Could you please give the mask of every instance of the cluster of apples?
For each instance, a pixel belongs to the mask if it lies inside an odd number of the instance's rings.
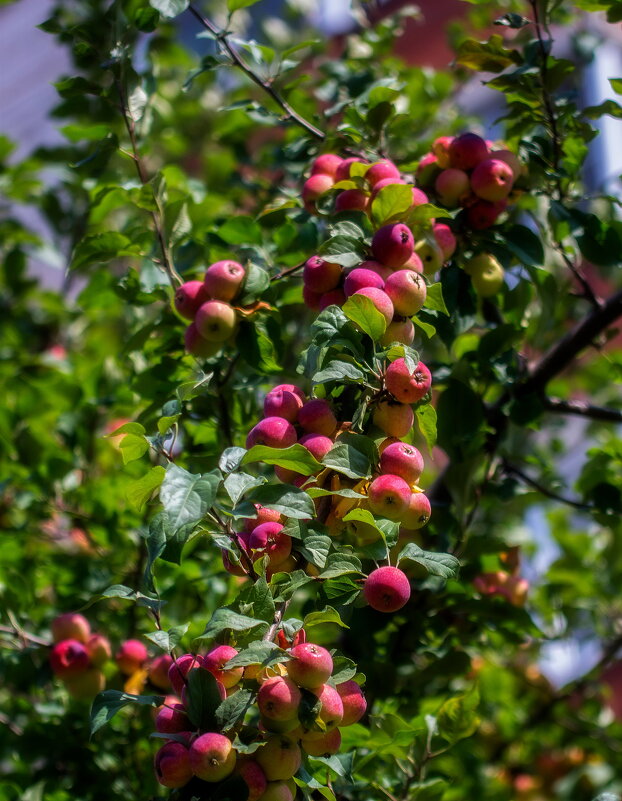
[[[524,606],[529,589],[529,582],[525,579],[516,574],[513,574],[503,570],[481,573],[473,581],[474,588],[482,595],[491,596],[499,596],[503,597],[512,604],[516,606]]]
[[[49,661],[52,671],[63,683],[71,696],[80,699],[93,697],[105,687],[105,678],[101,668],[111,657],[110,643],[104,635],[92,632],[88,620],[82,615],[75,613],[66,613],[55,618],[52,622],[51,627],[54,644],[49,654]]]
[[[360,686],[352,679],[336,685],[330,683],[333,667],[332,655],[323,647],[307,641],[302,629],[290,644],[280,631],[278,640],[282,646],[289,646],[289,660],[266,669],[258,664],[228,668],[227,664],[239,652],[230,645],[218,645],[205,655],[186,654],[175,660],[169,671],[170,681],[177,696],[168,697],[155,718],[156,731],[172,737],[156,753],[154,764],[158,782],[169,788],[183,787],[193,778],[214,784],[236,774],[246,782],[250,801],[292,801],[297,792],[293,777],[301,766],[303,752],[311,756],[328,756],[338,752],[341,741],[339,728],[359,722],[366,709],[366,702]],[[214,676],[222,700],[243,687],[256,693],[243,734],[245,744],[257,743],[259,747],[250,754],[238,754],[230,737],[222,732],[196,730],[187,713],[187,685],[190,671],[207,670]]]
[[[466,132],[456,137],[446,136],[437,138],[433,144],[431,152],[423,156],[419,164],[416,175],[417,183],[433,193],[435,200],[448,209],[464,208],[465,223],[472,229],[482,230],[491,226],[506,209],[515,184],[522,172],[522,166],[516,154],[509,150],[496,147],[495,143],[487,141],[473,132]]]
[[[222,260],[210,265],[207,270],[203,281],[195,280],[188,281],[177,288],[174,299],[174,307],[181,316],[192,321],[185,331],[185,346],[188,353],[200,358],[208,358],[216,355],[235,332],[237,321],[237,312],[231,304],[240,293],[247,273],[243,266],[233,260]]]
[[[112,649],[109,639],[101,633],[92,633],[89,621],[80,613],[70,612],[58,616],[50,623],[54,644],[49,653],[49,663],[54,674],[61,680],[72,697],[83,700],[92,698],[105,687],[106,681],[102,668],[112,657]],[[150,660],[147,648],[138,640],[130,639],[122,642],[114,656],[118,670],[128,678],[128,691],[139,691],[147,680],[156,688],[165,689],[169,688],[168,669],[172,659],[166,654]]]

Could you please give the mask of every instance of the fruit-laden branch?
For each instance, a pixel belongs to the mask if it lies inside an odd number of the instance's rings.
[[[289,601],[284,601],[276,605],[276,609],[273,622],[262,638],[263,641],[270,642],[273,640],[289,605]]]
[[[326,139],[326,134],[296,112],[279,94],[269,82],[259,77],[230,43],[228,39],[228,33],[219,29],[219,28],[190,4],[189,10],[198,21],[210,32],[221,47],[225,50],[236,66],[240,69],[258,86],[271,97],[276,104],[282,108],[286,116],[317,139],[322,140]]]
[[[124,86],[116,74],[114,80],[120,103],[120,108],[131,145],[132,151],[131,155],[134,162],[139,179],[143,185],[147,185],[150,180],[139,151],[136,134],[135,123],[130,113],[128,101]],[[162,256],[162,265],[174,290],[183,283],[173,264],[165,234],[164,216],[159,199],[153,190],[153,196],[157,209],[150,211]]]
[[[531,487],[542,495],[556,501],[558,501],[577,509],[590,511],[595,509],[594,506],[560,495],[546,487],[536,480],[529,476],[516,466],[503,459],[502,466],[506,473],[514,475],[526,484]]]
[[[551,397],[545,398],[545,407],[547,411],[570,415],[576,415],[586,417],[590,419],[608,422],[622,422],[622,411],[618,410],[586,403],[587,402],[576,400],[567,400]]]

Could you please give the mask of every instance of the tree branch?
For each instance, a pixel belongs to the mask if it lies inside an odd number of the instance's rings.
[[[516,466],[503,459],[502,466],[506,473],[515,475],[528,485],[544,496],[553,500],[558,501],[577,509],[591,511],[596,507],[560,495],[529,476]]]
[[[272,641],[283,618],[289,604],[289,601],[283,601],[277,605],[274,617],[274,620],[270,627],[263,636],[262,640],[267,642]]]
[[[575,400],[567,400],[551,397],[547,397],[544,402],[546,410],[549,411],[563,414],[583,416],[593,420],[618,423],[622,422],[622,410],[618,410],[591,404],[583,401]]]
[[[162,265],[174,290],[184,282],[174,266],[165,235],[164,214],[159,200],[152,188],[153,197],[157,208],[150,212],[153,222],[162,255]],[[150,180],[139,152],[134,121],[130,114],[125,90],[119,78],[115,74],[114,81],[120,101],[120,107],[131,145],[132,151],[131,155],[134,162],[139,179],[143,185],[147,185]]]
[[[322,141],[326,138],[326,134],[296,112],[279,94],[268,81],[261,78],[246,62],[230,43],[228,39],[228,33],[221,30],[202,14],[191,4],[188,9],[206,30],[210,32],[217,42],[227,53],[237,67],[252,81],[271,97],[274,102],[285,112],[285,116],[301,127],[315,138]]]

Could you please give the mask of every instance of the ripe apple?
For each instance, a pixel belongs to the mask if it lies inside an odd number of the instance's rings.
[[[340,726],[348,726],[358,722],[363,716],[367,707],[367,702],[360,686],[352,679],[337,685],[336,689],[342,700],[344,711],[343,717]]]
[[[437,177],[435,183],[435,190],[442,204],[451,209],[455,208],[463,204],[464,199],[470,194],[471,187],[467,173],[462,170],[450,168],[441,172]]]
[[[199,778],[208,782],[220,782],[234,771],[236,760],[236,752],[233,748],[230,740],[220,733],[208,732],[197,737],[192,743],[189,750],[189,760],[193,773]]]
[[[414,240],[411,230],[404,223],[392,223],[382,227],[373,235],[371,248],[375,259],[394,269],[401,267],[412,255],[414,248]]]
[[[467,132],[453,139],[449,147],[449,155],[451,167],[463,170],[468,170],[472,169],[480,162],[489,157],[489,150],[485,140],[476,134],[471,132]]]
[[[366,287],[374,287],[383,290],[385,282],[381,276],[376,272],[362,267],[358,267],[350,271],[346,277],[344,283],[344,293],[347,298],[359,290]]]
[[[134,639],[130,639],[123,642],[120,646],[115,655],[115,659],[118,667],[121,672],[127,675],[131,675],[142,667],[148,657],[148,652],[146,646],[138,640]]]
[[[343,190],[336,195],[334,209],[335,213],[346,211],[357,210],[365,211],[369,205],[370,201],[370,196],[363,191],[359,189],[352,188]]]
[[[189,354],[198,358],[210,358],[220,352],[223,346],[223,342],[210,341],[201,336],[195,323],[191,323],[186,329],[184,335],[185,349]]]
[[[377,426],[389,436],[400,437],[406,436],[412,428],[414,423],[414,414],[412,408],[408,405],[401,403],[388,400],[383,400],[378,402],[373,415],[373,422]]]
[[[304,403],[298,414],[298,422],[303,429],[308,433],[321,434],[329,438],[335,432],[338,422],[328,402],[322,399],[312,399]]]
[[[246,273],[244,267],[235,261],[229,260],[222,260],[209,266],[204,277],[204,284],[207,294],[210,298],[225,301],[232,301],[239,292],[244,281]]]
[[[379,468],[381,474],[391,474],[401,477],[410,486],[416,483],[420,477],[423,470],[424,464],[423,458],[419,450],[415,446],[399,441],[391,443],[384,448],[380,456],[380,463]]]
[[[405,574],[397,568],[392,566],[383,566],[371,572],[363,584],[363,592],[368,604],[375,610],[388,613],[398,611],[408,602],[411,593],[409,581]]]
[[[396,314],[407,317],[411,317],[421,310],[425,302],[427,291],[425,282],[419,274],[411,270],[398,270],[387,279],[384,290],[391,300]]]
[[[292,423],[296,422],[299,411],[303,404],[304,396],[299,395],[289,389],[279,386],[267,393],[264,400],[264,417],[280,417]]]
[[[239,653],[236,649],[227,645],[218,645],[202,657],[202,665],[214,675],[223,685],[227,689],[237,685],[241,679],[243,674],[243,667],[238,667],[225,669],[224,665]]]
[[[514,180],[512,169],[506,162],[494,158],[484,160],[477,165],[471,176],[471,187],[474,193],[480,198],[492,202],[496,202],[505,199],[509,194],[512,188]]]
[[[233,334],[236,324],[236,313],[232,306],[223,301],[217,300],[210,300],[200,306],[195,317],[195,323],[198,333],[206,339],[212,342],[223,342]]]
[[[401,477],[390,474],[382,474],[373,480],[369,486],[368,493],[368,502],[370,510],[376,515],[383,516],[392,520],[401,520],[408,507],[411,494],[410,486]]]
[[[322,294],[331,290],[337,287],[341,280],[342,270],[340,265],[328,262],[316,255],[308,259],[303,268],[303,281],[305,285],[310,290],[316,293]]]
[[[293,445],[297,440],[297,435],[295,430],[290,422],[281,417],[266,417],[255,425],[248,434],[246,442],[246,448],[249,449],[256,445],[264,445],[275,448],[287,448]]]
[[[183,317],[189,320],[193,320],[198,308],[209,299],[203,281],[193,280],[185,283],[178,287],[175,293],[174,300],[174,306],[178,313]]]
[[[387,389],[399,402],[411,404],[419,401],[430,391],[432,380],[431,373],[423,362],[419,362],[411,372],[404,358],[399,358],[390,364],[385,373],[385,384]]]
[[[439,246],[434,236],[429,236],[418,241],[415,245],[415,252],[422,264],[424,274],[429,275],[433,274],[441,268],[444,262],[443,252]]]
[[[410,499],[408,507],[401,520],[402,527],[409,531],[415,531],[426,525],[430,518],[431,514],[431,507],[428,497],[422,492],[413,492]]]
[[[375,307],[384,317],[387,325],[392,321],[394,314],[394,310],[392,301],[384,291],[375,287],[364,287],[355,292],[353,296],[362,295],[369,298]]]
[[[311,171],[311,175],[322,174],[327,175],[336,180],[337,169],[344,160],[339,156],[331,153],[327,153],[318,156],[312,163]]]
[[[302,697],[297,685],[291,678],[277,676],[268,679],[261,684],[257,697],[257,703],[262,716],[272,721],[289,721],[295,719]],[[291,726],[292,730],[297,723]]]
[[[308,642],[296,645],[290,652],[292,658],[286,665],[289,677],[301,687],[312,689],[324,684],[331,676],[333,668],[333,661],[329,652],[321,646]]]
[[[176,788],[183,787],[192,778],[193,772],[191,767],[188,748],[179,742],[167,742],[157,752],[154,759],[154,767],[157,780],[162,785],[168,788]]]
[[[388,325],[384,335],[381,338],[380,343],[383,345],[388,345],[395,341],[407,345],[411,345],[415,337],[415,328],[412,320],[405,318],[403,319],[395,319]]]
[[[82,614],[70,612],[59,615],[52,621],[51,626],[53,641],[56,643],[66,639],[76,640],[81,643],[85,644],[88,640],[91,634],[90,625],[87,619]]]
[[[341,745],[342,738],[339,729],[335,728],[328,732],[324,733],[318,738],[314,737],[310,738],[302,736],[301,745],[303,749],[308,755],[318,757],[327,757],[337,753]]]
[[[335,181],[332,176],[322,173],[317,173],[312,175],[304,182],[301,193],[303,204],[308,213],[313,214],[317,214],[316,202],[320,197],[332,187]]]
[[[269,782],[276,781],[283,781],[289,779],[295,775],[300,767],[302,759],[300,749],[296,743],[284,735],[273,734],[268,736],[266,743],[255,752],[255,758],[263,770]]]

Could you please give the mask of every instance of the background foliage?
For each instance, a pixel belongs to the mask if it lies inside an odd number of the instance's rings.
[[[620,722],[610,711],[599,675],[620,647],[620,514],[622,507],[619,376],[622,363],[615,323],[622,312],[618,272],[622,238],[615,197],[586,195],[580,175],[600,114],[622,115],[615,101],[585,109],[577,98],[585,55],[559,57],[552,36],[579,29],[584,14],[605,13],[613,24],[622,18],[618,2],[472,4],[466,24],[451,27],[457,58],[452,70],[438,72],[404,65],[392,51],[400,15],[356,31],[331,52],[290,3],[275,26],[262,13],[262,3],[229,1],[216,18],[252,74],[250,81],[183,0],[59,2],[42,28],[70,49],[75,69],[57,84],[59,100],[54,112],[67,144],[38,150],[22,162],[11,161],[11,142],[2,140],[0,371],[4,402],[0,411],[2,557],[1,567],[0,799],[164,798],[153,777],[150,709],[131,706],[89,739],[88,704],[69,699],[48,668],[49,621],[58,613],[88,606],[87,617],[115,643],[155,631],[154,613],[165,630],[188,623],[185,648],[202,633],[215,610],[235,600],[239,581],[225,574],[213,530],[200,513],[166,529],[156,491],[171,463],[194,475],[216,470],[223,449],[240,445],[260,414],[263,395],[273,384],[296,380],[299,355],[309,344],[314,314],[303,307],[297,267],[327,239],[326,222],[303,211],[299,191],[310,160],[319,150],[393,159],[411,173],[436,137],[479,125],[454,100],[465,81],[484,79],[505,98],[503,137],[528,167],[526,185],[507,223],[478,235],[476,244],[493,252],[507,270],[507,285],[493,300],[478,300],[457,264],[444,268],[440,279],[446,311],[426,308],[416,342],[433,372],[439,443],[423,477],[434,508],[420,545],[461,559],[459,579],[415,575],[414,601],[393,617],[301,592],[288,612],[297,619],[331,601],[349,628],[325,621],[312,630],[317,641],[339,647],[366,676],[370,719],[347,730],[343,759],[331,779],[338,798],[441,799],[614,799],[621,790]],[[246,301],[266,303],[245,321],[234,345],[213,361],[199,362],[183,352],[183,323],[170,306],[175,275],[192,278],[221,257],[252,263]],[[595,640],[602,657],[596,668],[563,688],[551,686],[537,665],[552,642]],[[471,581],[480,573],[507,567],[519,548],[532,581],[526,608],[477,594]],[[62,293],[45,291],[28,274],[29,259],[43,248],[67,266]],[[45,243],[20,222],[17,206],[34,202],[52,232]],[[556,554],[542,574],[529,567],[545,538]],[[156,558],[157,525],[165,527],[165,559]],[[128,420],[123,439],[107,436]],[[110,667],[109,687],[122,688]]]

